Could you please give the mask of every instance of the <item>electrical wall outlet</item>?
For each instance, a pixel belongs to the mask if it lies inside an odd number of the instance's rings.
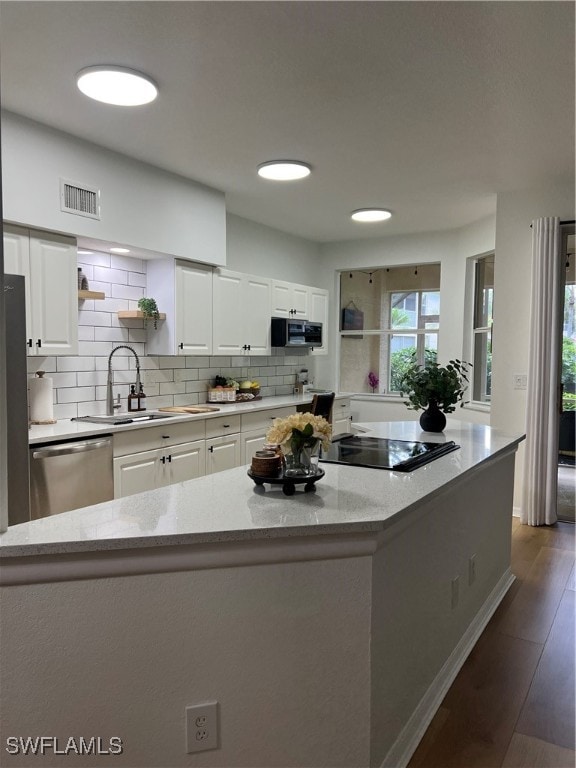
[[[188,706],[185,711],[186,719],[186,749],[187,753],[193,753],[217,749],[219,736],[218,727],[218,701],[213,701],[195,705]]]
[[[475,581],[476,579],[476,554],[470,555],[468,566],[468,582],[470,587]]]
[[[513,374],[513,384],[515,390],[523,390],[527,389],[527,374]]]
[[[451,580],[451,608],[454,609],[457,607],[459,599],[459,576],[457,576]]]

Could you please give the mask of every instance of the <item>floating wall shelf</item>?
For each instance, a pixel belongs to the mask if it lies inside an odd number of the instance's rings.
[[[106,297],[104,292],[87,290],[78,290],[78,300],[90,299],[99,300],[104,300]]]
[[[118,311],[117,315],[119,319],[144,319],[145,317],[144,313],[139,310],[127,310],[123,311]],[[158,320],[166,320],[166,313],[159,313]],[[153,317],[148,319],[153,320]]]

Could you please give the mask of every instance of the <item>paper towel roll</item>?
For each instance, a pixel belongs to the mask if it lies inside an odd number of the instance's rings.
[[[44,377],[45,371],[37,371],[36,376],[29,381],[29,390],[30,420],[32,424],[45,424],[56,423],[53,412],[53,379]]]

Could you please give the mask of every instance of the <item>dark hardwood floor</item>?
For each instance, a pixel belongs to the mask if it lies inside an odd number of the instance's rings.
[[[409,768],[574,768],[576,764],[575,739],[575,525],[561,522],[551,527],[522,526],[517,519],[513,519],[512,550],[512,570],[517,578],[460,671],[409,764]]]

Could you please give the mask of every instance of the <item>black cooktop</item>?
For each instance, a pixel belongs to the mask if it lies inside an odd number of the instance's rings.
[[[350,435],[335,440],[327,452],[323,451],[320,461],[328,463],[345,464],[364,467],[408,472],[426,464],[448,453],[461,448],[452,441],[440,443],[409,441],[386,438],[378,438],[354,435]]]

